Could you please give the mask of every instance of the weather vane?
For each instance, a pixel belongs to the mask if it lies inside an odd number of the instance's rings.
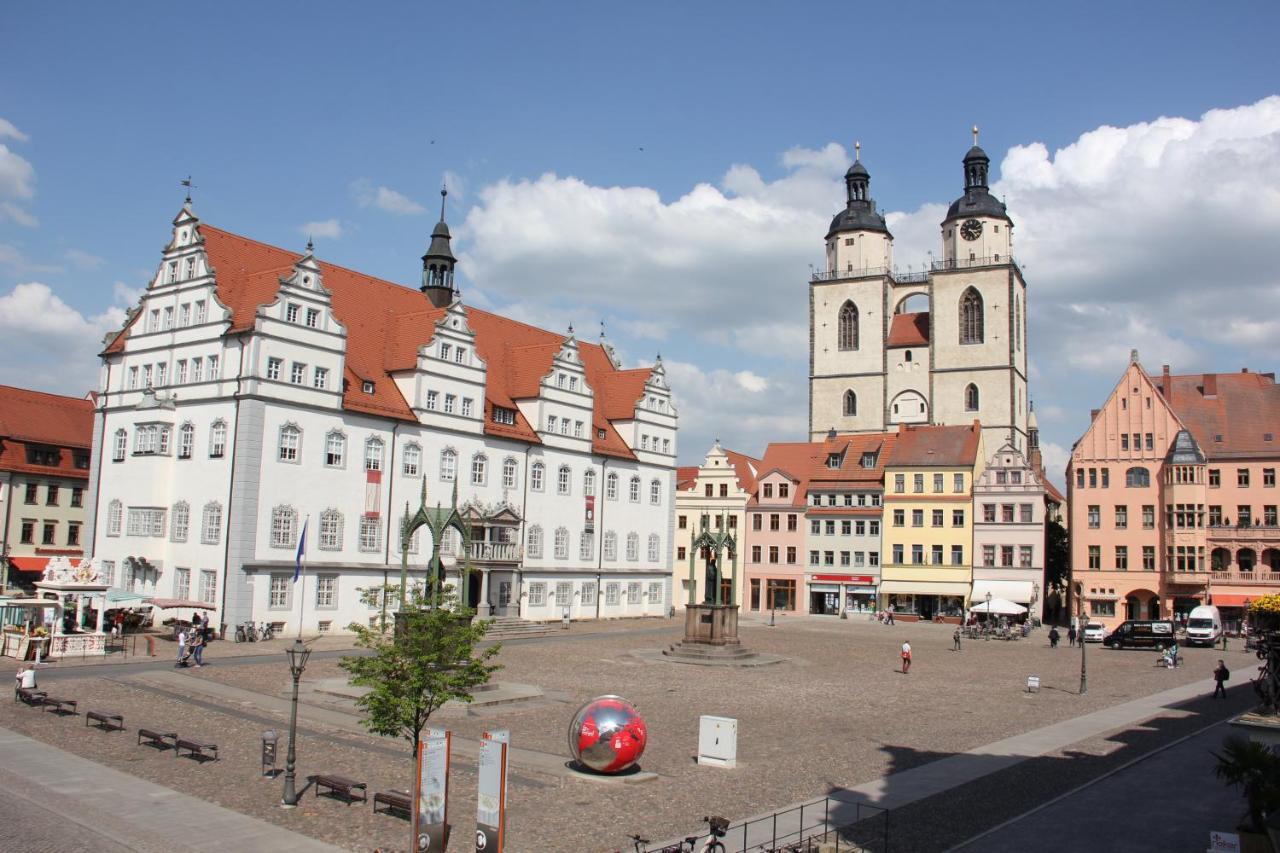
[[[180,181],[180,185],[187,189],[185,201],[189,204],[192,200],[191,195],[191,191],[196,188],[192,181],[192,176],[189,174],[186,179]]]

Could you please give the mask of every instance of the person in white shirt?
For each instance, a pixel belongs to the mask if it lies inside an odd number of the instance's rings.
[[[180,666],[186,656],[187,636],[187,631],[184,627],[179,633],[177,638],[178,644],[178,650],[177,659],[175,663],[175,667]]]
[[[901,648],[902,668],[902,673],[905,674],[909,673],[912,660],[912,651],[909,642],[904,641]]]

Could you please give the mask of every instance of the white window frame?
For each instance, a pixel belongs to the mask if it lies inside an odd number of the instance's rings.
[[[205,544],[218,544],[220,540],[222,521],[222,508],[219,502],[210,502],[205,504],[202,513],[202,524],[201,541]]]
[[[297,547],[296,532],[297,511],[290,506],[282,505],[272,508],[270,532],[270,547],[278,549],[293,549]]]
[[[340,430],[330,430],[325,436],[325,449],[323,461],[325,467],[343,469],[345,465],[347,438]]]
[[[185,500],[174,503],[170,516],[170,539],[174,542],[184,542],[188,541],[190,522],[190,506]],[[186,596],[176,596],[182,599]]]
[[[380,438],[374,437],[366,439],[364,450],[364,469],[366,472],[371,471],[379,471],[383,470],[383,459],[384,443]]]
[[[617,534],[613,531],[608,531],[604,534],[603,545],[603,556],[604,560],[612,562],[617,560]]]
[[[569,533],[566,527],[558,527],[554,533],[554,558],[558,560],[567,560],[569,549]]]
[[[422,450],[419,444],[411,442],[405,446],[402,456],[402,472],[405,476],[412,477],[417,477],[421,475],[421,466]]]
[[[319,550],[332,551],[342,550],[343,528],[343,517],[341,512],[331,507],[320,514],[318,544]]]
[[[292,464],[301,464],[302,429],[297,425],[291,422],[280,426],[278,433],[278,444],[277,461]]]

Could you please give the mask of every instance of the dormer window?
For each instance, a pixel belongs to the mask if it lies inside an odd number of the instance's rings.
[[[492,420],[496,423],[511,425],[515,424],[515,411],[506,407],[492,406]]]
[[[861,466],[865,469],[873,469],[876,464],[876,453],[862,453]]]
[[[828,454],[827,463],[827,467],[830,469],[839,469],[841,462],[840,454],[836,453]]]
[[[606,429],[597,429],[597,439],[602,440],[606,439]]]
[[[362,380],[362,391],[367,394],[373,394],[375,390],[375,383],[370,380]]]

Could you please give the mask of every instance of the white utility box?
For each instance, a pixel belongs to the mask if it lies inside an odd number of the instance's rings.
[[[715,766],[730,768],[736,767],[738,720],[731,718],[703,715],[700,720],[698,755],[698,763]]]

